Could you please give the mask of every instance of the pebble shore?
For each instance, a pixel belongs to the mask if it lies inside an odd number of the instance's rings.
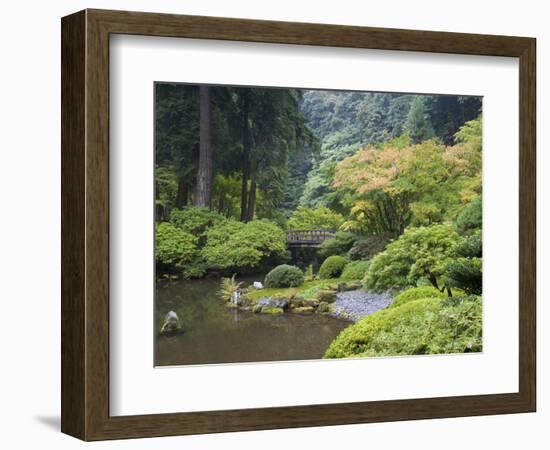
[[[389,306],[392,302],[392,297],[387,293],[377,294],[360,290],[355,291],[341,292],[336,295],[336,300],[333,304],[333,310],[331,313],[333,316],[356,322],[362,318]]]

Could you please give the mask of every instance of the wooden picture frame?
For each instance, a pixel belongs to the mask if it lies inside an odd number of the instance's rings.
[[[535,105],[536,41],[532,38],[281,22],[99,10],[87,10],[62,18],[62,388],[62,432],[86,440],[114,439],[315,426],[526,412],[535,411],[536,403],[536,177],[536,142]],[[520,99],[518,107],[520,121],[519,152],[520,181],[519,194],[519,391],[515,393],[298,406],[131,416],[109,416],[109,35],[118,33],[140,35],[392,50],[512,57],[519,58]]]

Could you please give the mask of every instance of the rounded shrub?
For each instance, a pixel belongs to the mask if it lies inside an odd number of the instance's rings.
[[[391,305],[391,307],[398,307],[410,302],[413,301],[424,298],[437,298],[441,299],[445,298],[447,294],[441,292],[433,286],[423,286],[419,287],[416,287],[405,290],[396,296]]]
[[[325,259],[320,268],[318,274],[319,278],[324,279],[334,278],[338,278],[342,273],[347,263],[347,261],[345,257],[337,255],[333,255]]]
[[[378,356],[477,352],[482,351],[482,310],[480,297],[472,297],[444,303],[439,298],[427,298],[415,300],[396,308],[387,308],[370,315],[343,330],[330,345],[325,354],[325,358],[367,357]]]
[[[348,263],[345,267],[340,278],[350,280],[362,280],[364,277],[370,265],[369,261],[364,260],[360,261],[353,261]]]
[[[155,236],[155,255],[156,261],[169,266],[180,268],[192,262],[197,253],[197,238],[186,232],[167,222],[163,222],[156,225]]]
[[[284,264],[276,267],[267,274],[264,281],[265,287],[270,288],[296,287],[304,283],[304,275],[298,267]]]

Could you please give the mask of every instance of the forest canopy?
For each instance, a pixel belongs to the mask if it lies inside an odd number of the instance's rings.
[[[155,87],[155,211],[157,226],[157,262],[164,271],[175,267],[189,277],[202,276],[210,271],[250,271],[267,269],[288,259],[284,230],[337,230],[333,239],[324,242],[318,253],[323,258],[338,255],[354,261],[372,261],[356,266],[368,268],[364,285],[376,290],[426,282],[441,290],[468,284],[467,292],[477,292],[481,267],[481,253],[471,249],[480,233],[482,123],[480,97],[471,97],[198,85],[157,83]],[[426,247],[429,268],[420,268],[421,255],[414,256],[407,249]],[[445,245],[440,261],[431,252],[439,245]]]

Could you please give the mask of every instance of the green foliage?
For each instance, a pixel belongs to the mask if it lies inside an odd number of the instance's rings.
[[[182,209],[174,209],[171,213],[170,218],[170,222],[177,227],[198,237],[202,236],[209,228],[217,225],[225,221],[225,217],[220,214],[205,207],[188,206]]]
[[[304,281],[306,282],[313,281],[315,278],[315,276],[313,272],[313,265],[310,264],[306,269],[305,273],[304,274]]]
[[[231,278],[221,277],[220,288],[218,292],[219,297],[223,300],[228,301],[232,300],[234,294],[239,290],[243,282],[236,282],[236,274],[233,274]]]
[[[320,279],[338,278],[342,273],[347,263],[347,261],[345,257],[337,255],[333,255],[325,259],[320,268],[318,275]]]
[[[287,223],[287,228],[294,230],[326,229],[337,229],[343,221],[343,216],[332,211],[328,208],[320,205],[319,207],[313,208],[300,207],[294,211]]]
[[[365,280],[365,288],[374,291],[382,291],[392,288],[402,288],[410,286],[415,286],[420,279],[426,279],[435,287],[442,290],[446,283],[445,279],[447,264],[455,257],[458,240],[458,235],[451,224],[440,224],[427,227],[408,228],[399,239],[389,244],[385,251],[373,258]]]
[[[482,351],[482,306],[480,297],[473,297],[446,302],[436,298],[425,298],[409,302],[399,307],[384,309],[362,319],[355,324],[347,328],[331,343],[324,356],[326,358],[364,357],[381,356],[477,352]]]
[[[462,210],[456,219],[455,223],[458,230],[461,234],[467,233],[482,227],[482,199],[481,195],[478,195],[469,203]]]
[[[233,174],[225,176],[222,174],[216,174],[214,181],[214,185],[212,199],[213,200],[212,209],[226,217],[238,219],[240,214],[240,207],[242,183],[242,177],[237,174]]]
[[[482,237],[481,230],[477,230],[471,234],[461,237],[456,250],[458,256],[473,258],[471,257],[482,257]]]
[[[398,307],[415,300],[426,298],[437,298],[442,299],[448,296],[444,293],[435,288],[431,286],[419,286],[421,287],[410,288],[398,294],[394,299],[390,307],[393,308]]]
[[[458,128],[457,127],[458,131],[454,134],[454,138],[456,143],[461,143],[473,145],[477,150],[481,151],[482,145],[482,116],[475,114],[471,117],[478,117],[474,119],[467,121],[462,127]]]
[[[446,268],[449,280],[448,284],[452,287],[458,287],[468,294],[481,295],[482,291],[482,258],[478,257],[467,258],[465,257],[459,257],[450,261],[449,261]]]
[[[481,230],[478,229],[460,239],[456,250],[457,257],[447,263],[446,268],[449,286],[460,288],[468,294],[480,295],[482,292],[482,239]]]
[[[197,239],[191,234],[176,227],[170,223],[164,222],[156,226],[155,235],[155,257],[158,262],[178,268],[181,268],[192,262],[197,253]]]
[[[434,137],[434,132],[430,118],[427,113],[425,105],[425,96],[416,96],[413,101],[410,108],[405,126],[405,128],[413,144],[416,144]]]
[[[481,97],[444,95],[425,96],[426,111],[433,128],[436,136],[446,145],[452,145],[456,140],[456,133],[462,126],[478,116],[481,110]]]
[[[167,213],[173,208],[177,190],[178,184],[177,174],[173,167],[170,166],[166,167],[155,167],[155,202],[157,214],[157,220],[163,220],[167,219]]]
[[[326,258],[330,256],[337,255],[345,255],[350,249],[358,238],[352,233],[344,231],[337,231],[333,238],[324,241],[321,245],[319,249],[319,256]]]
[[[481,149],[477,147],[474,140],[461,142],[452,147],[446,147],[436,140],[428,140],[412,146],[400,147],[389,142],[376,146],[369,146],[342,160],[335,168],[333,185],[345,205],[349,207],[350,215],[340,228],[366,234],[380,234],[387,233],[396,237],[409,225],[426,225],[455,219],[458,212],[481,191]]]
[[[202,251],[202,255],[210,268],[229,269],[257,269],[267,262],[281,258],[286,252],[286,241],[284,231],[268,220],[263,219],[244,223],[233,220],[227,220],[208,229],[206,233],[207,242]]]
[[[266,288],[297,287],[304,283],[304,275],[298,267],[284,264],[278,266],[273,269],[266,275],[264,283]]]
[[[366,260],[358,260],[347,263],[341,275],[341,279],[356,280],[362,280],[364,277],[369,267],[370,262]]]
[[[374,235],[365,237],[355,241],[353,245],[347,253],[348,260],[369,260],[377,254],[384,250],[391,239],[391,235],[383,234],[381,235]]]

